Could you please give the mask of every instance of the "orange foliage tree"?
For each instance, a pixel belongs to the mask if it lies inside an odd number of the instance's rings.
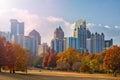
[[[68,49],[62,52],[58,53],[57,58],[58,56],[57,63],[62,62],[68,62],[72,68],[73,63],[77,62],[81,62],[81,54],[79,53],[80,52],[72,48],[68,48]]]
[[[43,58],[42,66],[45,67],[56,67],[56,64],[57,56],[54,52],[53,50],[49,49],[47,54],[44,55]]]
[[[111,71],[115,74],[113,75],[116,76],[116,73],[119,69],[120,71],[120,47],[116,46],[111,47],[110,49],[106,50],[106,54],[104,59],[104,63],[103,64],[106,70]]]
[[[12,73],[13,68],[14,70],[15,65],[15,61],[16,59],[14,53],[13,55],[14,51],[13,53],[13,47],[11,43],[7,42],[6,44],[6,48],[5,61],[6,65],[4,66],[8,66],[10,70],[10,73]]]
[[[5,59],[5,51],[6,41],[5,37],[1,37],[0,35],[0,73],[1,71],[1,67],[5,65],[5,61],[4,63]]]
[[[20,71],[18,70],[23,71],[25,71],[27,66],[27,55],[26,50],[23,49],[20,45],[16,43],[12,43],[13,47],[13,51],[15,52],[13,52],[15,56],[16,61],[15,59],[15,66],[14,71],[16,70]]]

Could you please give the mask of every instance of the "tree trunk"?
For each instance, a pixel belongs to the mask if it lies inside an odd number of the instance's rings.
[[[117,75],[116,70],[113,74],[114,77],[118,76]]]
[[[13,73],[14,75],[15,71],[13,68]]]
[[[10,68],[10,73],[12,73],[12,70]]]
[[[1,71],[1,65],[0,67],[0,73]]]

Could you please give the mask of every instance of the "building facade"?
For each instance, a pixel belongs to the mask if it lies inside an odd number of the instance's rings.
[[[55,32],[54,30],[54,37],[51,41],[51,49],[55,51],[55,53],[58,53],[63,51],[64,49],[64,33],[61,27],[59,25],[59,28],[56,28]]]
[[[109,39],[111,40],[105,40],[105,49],[109,49],[113,44],[113,39]]]
[[[104,40],[105,42],[104,38],[104,34],[103,33],[99,34],[97,32],[94,34],[92,34],[90,38],[87,38],[87,49],[89,53],[98,53],[105,49],[105,47],[104,44],[105,46]]]
[[[74,37],[76,38],[80,38],[80,44],[77,45],[80,45],[80,50],[85,51],[86,51],[86,46],[87,32],[86,25],[86,21],[82,20],[78,20],[75,25],[74,32]]]
[[[77,44],[80,44],[80,39],[79,38],[71,37],[67,37],[65,38],[64,39],[64,50],[66,50],[66,49],[71,47],[72,48],[78,50],[80,49],[80,45]]]
[[[16,35],[24,35],[24,22],[19,22],[15,19],[12,19],[10,20],[11,24],[11,34],[15,36]]]
[[[7,39],[5,40],[11,42],[11,33],[9,32],[4,32],[0,31],[0,36],[3,36]]]
[[[35,31],[37,30],[33,30],[29,33],[29,37],[32,38],[32,54],[33,52],[36,56],[38,52],[38,47],[41,43],[41,37],[39,33],[40,32]]]
[[[38,56],[41,56],[48,53],[48,48],[49,48],[47,44],[48,43],[44,43],[40,45],[39,44],[38,52]]]
[[[23,47],[28,49],[31,53],[32,51],[33,42],[32,44],[33,40],[32,38],[28,36],[24,36],[23,43]]]

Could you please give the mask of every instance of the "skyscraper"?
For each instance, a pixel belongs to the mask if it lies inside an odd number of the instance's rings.
[[[78,50],[80,49],[80,45],[77,44],[80,44],[80,39],[79,38],[71,37],[67,37],[65,38],[64,39],[64,50],[68,49],[66,48],[70,48],[70,47],[75,49]]]
[[[51,46],[52,50],[53,50],[57,53],[62,52],[64,49],[64,33],[61,27],[59,25],[59,28],[56,28],[55,32],[54,30],[54,37],[51,42]]]
[[[32,48],[33,44],[32,43],[33,39],[32,38],[28,36],[24,36],[23,43],[23,47],[26,48],[31,52],[32,52],[32,51],[33,46]]]
[[[54,39],[63,39],[64,37],[64,33],[60,25],[58,29],[57,27],[56,30],[54,32]]]
[[[11,34],[15,36],[16,35],[24,35],[24,22],[19,22],[15,19],[12,19],[10,20],[11,24]]]
[[[90,38],[87,38],[87,49],[89,53],[98,53],[105,49],[105,48],[104,44],[105,46],[104,40],[105,42],[104,38],[104,34],[103,33],[99,34],[96,32],[94,35],[93,32]]]
[[[74,32],[74,37],[76,38],[80,38],[80,44],[77,45],[80,45],[80,50],[85,51],[86,51],[86,46],[87,32],[86,25],[86,21],[82,20],[78,20],[75,25]]]
[[[32,52],[36,55],[38,52],[38,47],[41,43],[41,37],[39,33],[40,32],[35,31],[37,30],[33,30],[29,33],[29,37],[32,38]]]

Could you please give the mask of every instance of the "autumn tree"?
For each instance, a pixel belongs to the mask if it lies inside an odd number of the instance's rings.
[[[1,71],[1,67],[5,65],[5,61],[4,63],[5,59],[5,51],[6,41],[5,37],[0,36],[0,73]]]
[[[45,54],[43,57],[42,67],[47,67],[48,60],[49,56],[49,54]]]
[[[81,66],[81,62],[75,62],[72,66],[72,70],[75,71],[77,71],[78,72]]]
[[[14,70],[15,64],[16,59],[13,51],[13,47],[11,43],[9,42],[7,42],[6,45],[6,49],[5,53],[6,51],[5,57],[5,61],[6,65],[4,66],[8,66],[9,70],[10,68],[10,73],[12,73],[13,68]]]
[[[72,48],[68,48],[68,49],[62,52],[58,53],[57,58],[58,56],[57,63],[62,62],[68,62],[72,68],[73,63],[76,62],[80,62],[81,60],[81,54],[79,53],[80,52]]]
[[[70,66],[71,67],[69,63],[67,62],[63,62],[65,61],[57,63],[56,69],[61,70],[70,70]]]
[[[16,43],[12,43],[13,47],[13,52],[15,56],[16,60],[15,61],[15,66],[13,70],[13,74],[15,70],[21,71],[25,71],[27,66],[27,54],[25,50],[18,44]]]
[[[56,65],[57,55],[53,53],[50,53],[49,56],[47,66],[50,67],[56,67]]]
[[[47,54],[44,55],[43,58],[42,66],[45,67],[55,67],[56,65],[57,56],[53,50],[49,49]]]
[[[113,75],[116,76],[117,71],[120,70],[120,47],[116,46],[112,46],[110,49],[106,50],[106,54],[104,60],[104,64],[103,64],[106,70],[111,71],[115,74]]]

